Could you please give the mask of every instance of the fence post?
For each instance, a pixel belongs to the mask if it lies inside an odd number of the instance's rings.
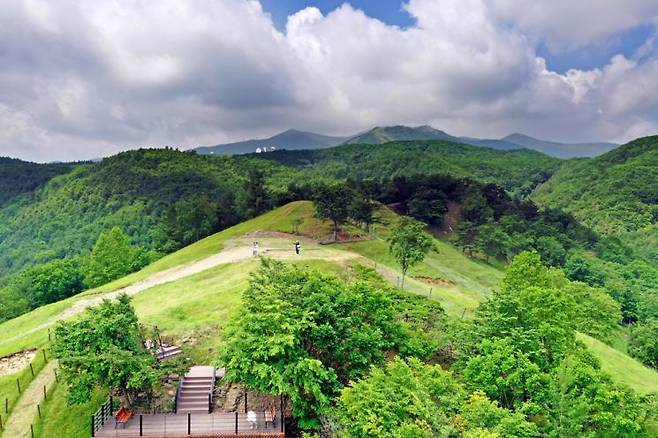
[[[245,400],[244,406],[245,408],[245,414],[248,413],[248,393],[246,390],[244,394]]]
[[[0,430],[3,430],[2,416],[0,414]]]
[[[41,413],[40,406],[41,405],[37,404],[37,409],[39,418],[41,418]]]
[[[95,414],[92,414],[91,419],[91,437],[94,437],[95,435]]]
[[[238,413],[236,410],[235,415],[235,434],[238,435]]]
[[[31,437],[34,438],[34,435],[33,426],[31,423],[30,427],[31,433]]]
[[[143,416],[144,415],[140,414],[139,419],[140,420],[139,424],[140,436],[143,436]]]
[[[48,399],[47,398],[47,390],[45,385],[43,386],[43,390],[44,400]]]
[[[187,419],[187,430],[188,430],[187,434],[190,435],[191,435],[191,413],[188,412]]]
[[[43,350],[42,348],[42,353],[44,361],[45,362],[47,362],[46,351],[45,347]]]
[[[57,371],[55,368],[53,371],[54,373],[56,383],[57,381],[58,383],[58,376]]]
[[[22,393],[20,385],[20,382],[18,378],[16,380],[19,394],[21,394]]]
[[[32,377],[34,377],[35,376],[32,363],[29,363],[29,365],[31,372]]]

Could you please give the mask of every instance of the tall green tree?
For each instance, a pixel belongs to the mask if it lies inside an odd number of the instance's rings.
[[[350,206],[354,195],[352,189],[345,184],[340,183],[334,184],[322,184],[317,187],[314,192],[313,201],[317,217],[321,219],[331,220],[333,227],[333,238],[337,241],[337,235],[341,225],[346,222],[350,214]]]
[[[383,293],[362,281],[347,285],[335,278],[296,268],[276,261],[264,260],[261,267],[252,275],[249,287],[243,295],[243,307],[228,325],[219,362],[228,369],[226,379],[243,382],[251,389],[272,394],[284,394],[291,400],[293,413],[304,427],[316,427],[318,416],[328,409],[331,399],[344,384],[361,375],[373,364],[383,360],[386,351],[395,347],[401,337],[401,327],[396,320],[391,300]]]
[[[86,263],[86,267],[85,284],[89,287],[95,287],[126,275],[142,267],[148,262],[148,258],[143,249],[131,243],[129,238],[125,235],[119,227],[114,227],[107,232],[100,235],[89,256]]]
[[[168,241],[172,242],[173,248],[165,246],[164,250],[170,250],[174,248],[179,248],[190,244],[217,231],[218,223],[218,206],[210,200],[207,196],[198,195],[187,199],[181,199],[171,206],[167,213],[166,224],[167,233],[166,233]]]
[[[389,250],[398,263],[402,272],[401,288],[404,288],[404,282],[408,269],[423,261],[428,253],[434,246],[431,238],[424,230],[423,224],[410,218],[404,218],[401,219],[397,225],[392,231],[391,235],[388,240],[389,244]]]
[[[376,204],[363,195],[359,194],[354,196],[349,207],[348,217],[358,225],[362,226],[366,232],[370,232],[370,229],[375,220],[374,214],[376,210]]]
[[[121,397],[126,405],[131,406],[142,391],[148,393],[157,382],[158,374],[154,357],[144,346],[143,332],[128,296],[122,295],[115,301],[106,300],[97,307],[88,309],[79,320],[71,322],[61,322],[55,329],[55,339],[51,348],[52,352],[59,360],[64,380],[69,384],[69,400],[74,403],[86,402],[94,389],[101,388]]]

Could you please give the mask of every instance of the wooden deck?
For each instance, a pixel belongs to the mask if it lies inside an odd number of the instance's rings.
[[[140,415],[135,415],[125,425],[118,425],[115,429],[115,422],[113,417],[109,418],[103,426],[95,433],[94,438],[106,438],[117,437],[128,438],[144,436],[149,437],[194,437],[199,438],[222,437],[231,437],[240,436],[244,438],[252,437],[257,438],[281,438],[285,436],[281,431],[280,417],[276,419],[274,426],[269,422],[265,428],[265,414],[260,411],[257,415],[257,427],[252,429],[247,419],[247,414],[241,412],[237,416],[237,422],[235,413],[188,414],[167,414],[141,415],[141,434],[140,430]]]

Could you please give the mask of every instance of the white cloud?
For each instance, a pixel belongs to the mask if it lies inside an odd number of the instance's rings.
[[[629,2],[628,10],[619,12],[619,2],[607,0],[604,6],[588,9],[597,18],[591,27],[580,4],[560,13],[563,1],[537,3],[533,11],[512,0],[411,0],[404,6],[418,24],[405,29],[383,23],[346,4],[324,16],[317,8],[306,8],[289,17],[285,32],[279,32],[257,1],[227,0],[219,2],[163,0],[156,2],[142,0],[81,2],[33,0],[13,3],[0,11],[0,154],[41,160],[89,158],[136,146],[212,144],[271,133],[291,127],[345,135],[374,125],[431,123],[456,134],[496,136],[516,131],[562,140],[621,139],[656,129],[658,55],[649,40],[633,59],[617,56],[607,66],[589,71],[572,70],[563,75],[550,71],[534,49],[539,39],[561,47],[586,46],[656,16],[654,2]],[[619,13],[618,24],[608,17]]]
[[[600,44],[622,32],[643,24],[655,23],[658,16],[658,2],[650,0],[556,0],[527,2],[527,0],[491,0],[491,9],[495,18],[511,24],[525,33],[545,42],[554,50],[568,50],[594,44]]]

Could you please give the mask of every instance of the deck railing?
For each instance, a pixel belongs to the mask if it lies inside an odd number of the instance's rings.
[[[113,415],[113,398],[110,396],[92,416],[91,421],[91,436],[94,437],[97,431],[101,429],[108,421]]]
[[[95,437],[99,438],[124,437],[164,437],[215,436],[221,437],[234,436],[247,436],[258,435],[264,437],[284,437],[284,427],[280,415],[273,421],[265,422],[265,412],[255,413],[255,418],[246,414],[235,412],[233,413],[198,414],[138,414],[134,416],[124,425],[120,425],[115,429],[113,421],[108,421],[104,427],[96,432]]]

